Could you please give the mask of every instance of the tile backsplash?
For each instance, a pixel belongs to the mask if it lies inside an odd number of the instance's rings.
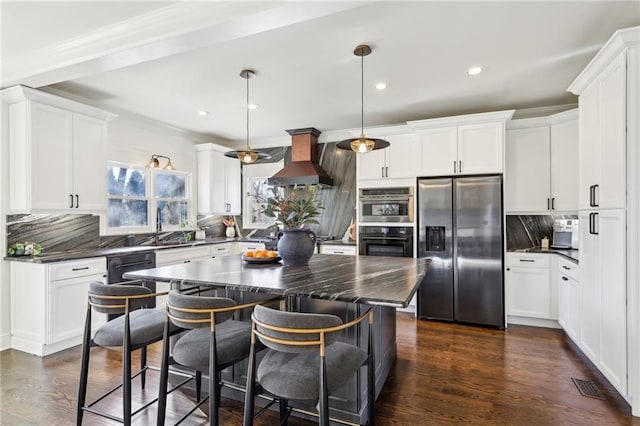
[[[506,220],[507,246],[507,250],[522,249],[540,246],[542,238],[547,236],[551,244],[553,232],[553,223],[555,219],[577,219],[577,215],[507,215]]]
[[[100,246],[99,223],[99,217],[94,215],[52,214],[16,214],[7,216],[7,241],[8,247],[14,243],[35,242],[43,246],[43,252],[56,252],[72,250],[95,250]]]

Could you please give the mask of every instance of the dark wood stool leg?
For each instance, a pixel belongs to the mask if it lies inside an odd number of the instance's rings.
[[[216,342],[216,338],[215,331],[212,331],[210,338],[210,348],[209,371],[209,424],[212,426],[218,426],[218,414],[219,388],[218,384]]]
[[[247,376],[245,399],[244,408],[243,426],[252,426],[253,424],[255,389],[255,375],[256,365],[255,342],[252,342],[250,349]],[[253,334],[251,339],[254,339]]]
[[[196,389],[196,401],[200,402],[201,398],[202,380],[202,374],[200,371],[196,371],[195,375]]]
[[[129,315],[127,313],[125,317],[125,327],[123,347],[123,424],[126,426],[131,426],[131,371],[131,352],[130,329]]]
[[[86,400],[86,394],[88,379],[89,358],[90,354],[91,340],[91,306],[88,305],[84,330],[82,351],[81,370],[78,397],[76,420],[77,425],[81,425],[84,411],[83,410]]]
[[[283,426],[287,426],[288,424],[288,418],[287,414],[288,404],[288,400],[280,397],[279,402],[279,407],[280,425]]]
[[[140,367],[142,371],[141,378],[141,389],[145,389],[146,379],[147,354],[147,347],[145,346],[141,348],[141,356]]]
[[[168,385],[170,341],[169,333],[170,325],[169,319],[167,317],[165,320],[163,344],[160,376],[160,380],[158,398],[157,426],[164,426],[166,413],[167,389]]]
[[[323,354],[320,358],[320,372],[319,395],[319,416],[320,414],[319,424],[322,426],[329,426],[329,420],[328,397],[327,379],[326,368],[326,360]]]

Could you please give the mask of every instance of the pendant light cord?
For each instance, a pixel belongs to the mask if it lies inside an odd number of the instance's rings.
[[[364,73],[363,68],[364,56],[361,56],[361,133],[363,136],[364,132],[363,130],[364,126],[363,124],[364,120],[364,96],[363,91],[364,93]]]
[[[250,148],[249,143],[249,79],[250,79],[248,74],[246,77],[246,142],[247,150],[251,149]]]

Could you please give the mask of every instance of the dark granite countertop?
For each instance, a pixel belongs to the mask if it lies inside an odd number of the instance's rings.
[[[142,245],[127,247],[104,248],[102,249],[74,250],[61,252],[54,252],[50,253],[44,252],[40,255],[36,256],[24,256],[12,257],[6,256],[2,259],[9,261],[13,261],[33,263],[47,263],[72,260],[95,257],[119,255],[134,253],[153,252],[164,249],[190,247],[218,244],[237,241],[240,239],[234,238],[229,239],[225,238],[211,238],[213,239],[199,240],[181,243],[174,243],[168,242],[157,245]]]
[[[527,253],[539,253],[558,254],[576,263],[580,262],[579,261],[579,251],[576,249],[557,249],[555,248],[543,249],[540,247],[531,247],[533,248],[519,249],[509,249],[508,252]]]
[[[270,264],[249,264],[242,261],[241,256],[232,256],[125,273],[124,277],[128,279],[149,279],[157,281],[176,282],[222,287],[231,290],[265,293],[284,296],[289,295],[294,296],[396,307],[406,307],[416,291],[431,261],[425,258],[384,258],[369,256],[341,256],[314,254],[307,266],[284,266],[280,263]]]

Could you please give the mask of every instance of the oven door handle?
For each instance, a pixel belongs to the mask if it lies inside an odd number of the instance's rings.
[[[403,237],[362,237],[361,239],[364,241],[382,241],[389,240],[400,241],[409,242],[409,238]]]
[[[152,264],[152,263],[154,263],[149,260],[145,261],[128,263],[116,265],[115,267],[116,269],[120,269],[129,267],[136,266]]]

